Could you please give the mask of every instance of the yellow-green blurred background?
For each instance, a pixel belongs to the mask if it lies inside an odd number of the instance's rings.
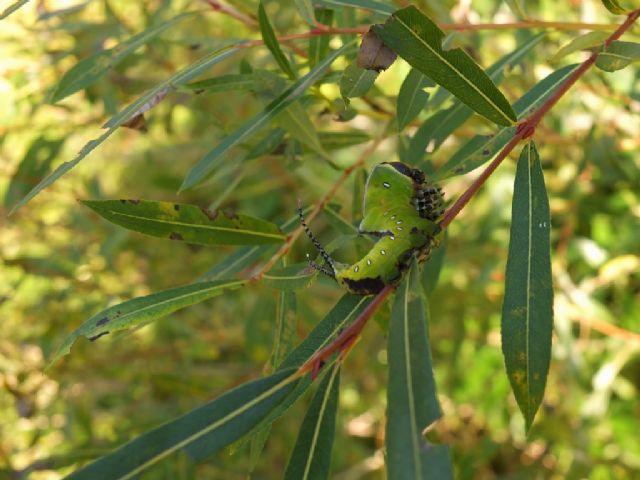
[[[318,201],[340,176],[319,157],[287,149],[242,164],[230,158],[203,186],[176,195],[185,173],[224,136],[264,106],[247,90],[197,95],[186,91],[174,92],[147,115],[148,133],[122,128],[76,167],[9,218],[9,209],[50,170],[73,158],[86,142],[100,135],[102,124],[144,91],[215,48],[240,39],[260,37],[254,24],[210,9],[205,2],[98,0],[84,2],[32,1],[0,24],[0,243],[0,478],[60,478],[81,464],[247,380],[260,376],[271,352],[277,292],[259,283],[176,313],[137,330],[77,343],[68,356],[45,371],[52,353],[75,327],[106,306],[194,280],[234,249],[197,247],[132,233],[103,221],[76,200],[90,198],[142,198],[221,206],[280,223],[294,215],[298,197],[307,205]],[[452,446],[457,478],[606,479],[638,478],[640,467],[640,140],[640,71],[638,64],[612,74],[592,70],[559,104],[536,133],[551,202],[555,316],[552,361],[544,404],[528,438],[504,372],[499,327],[509,230],[514,161],[506,161],[451,226],[446,258],[438,287],[429,299],[431,343],[443,417],[430,435]],[[388,310],[384,307],[349,357],[344,370],[333,460],[333,479],[385,479],[383,456],[386,366],[384,325]],[[337,123],[329,113],[340,96],[336,84],[314,89],[307,111],[320,131],[356,129],[373,137],[383,134],[395,108],[395,97],[409,67],[397,61],[365,99],[352,101],[358,115],[348,123]],[[131,54],[92,86],[53,105],[48,100],[62,75],[78,61],[188,9],[200,11]],[[551,30],[534,52],[507,74],[501,88],[511,101],[557,67],[586,58],[582,52],[554,60],[557,49],[586,30]],[[248,454],[242,449],[232,454],[226,451],[201,465],[193,465],[186,456],[171,457],[142,478],[247,478]],[[501,23],[518,21],[506,3],[496,0],[415,2],[441,21]],[[280,478],[304,411],[306,398],[276,424],[252,478]],[[531,19],[608,24],[620,23],[595,0],[564,2],[526,1]],[[514,48],[530,32],[490,30],[459,34],[452,40],[469,49],[483,67]],[[297,294],[297,344],[342,294],[330,281],[321,280]],[[213,68],[205,77],[277,67],[266,48],[253,48]],[[282,34],[308,31],[291,1],[266,1],[272,24]],[[476,132],[491,132],[491,126],[474,116],[432,156],[436,166]],[[404,138],[391,133],[365,165],[396,158]],[[348,221],[352,219],[353,185],[351,179],[334,197]],[[338,14],[360,27],[381,19],[364,10],[345,9]],[[443,183],[448,198],[458,197],[477,172]],[[326,243],[338,235],[326,217],[320,216],[313,226]],[[334,152],[336,163],[349,165],[365,147],[359,145]],[[224,3],[249,19],[256,13],[257,1]],[[301,262],[310,245],[305,239],[296,244],[288,259]],[[27,162],[33,168],[16,177],[18,166]],[[639,40],[640,28],[635,26],[628,40]],[[306,51],[308,40],[302,38],[294,47]]]

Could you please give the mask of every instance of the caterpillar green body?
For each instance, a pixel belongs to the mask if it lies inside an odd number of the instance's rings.
[[[367,181],[364,200],[363,217],[359,227],[360,233],[375,236],[378,240],[370,251],[361,259],[353,265],[342,264],[334,261],[326,252],[308,229],[301,214],[301,221],[307,233],[320,253],[327,265],[320,265],[310,262],[313,267],[332,277],[347,290],[353,294],[368,295],[377,293],[387,285],[395,285],[399,282],[414,256],[424,262],[438,242],[436,237],[440,230],[436,221],[443,213],[443,195],[441,189],[427,183],[423,172],[398,162],[380,164],[374,167]]]

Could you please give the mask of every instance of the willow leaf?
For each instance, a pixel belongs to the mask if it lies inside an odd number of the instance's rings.
[[[383,26],[377,25],[372,29],[384,42],[389,47],[412,66],[446,89],[479,114],[500,125],[508,126],[515,123],[516,115],[508,101],[478,64],[465,52],[459,48],[448,50],[443,49],[444,32],[431,20],[411,5],[394,13]]]
[[[437,170],[431,180],[435,181],[441,180],[450,176],[467,173],[488,161],[502,149],[511,139],[515,133],[515,127],[502,128],[493,135],[477,135],[472,138],[450,157],[448,161]],[[531,113],[552,95],[573,72],[579,66],[575,64],[563,67],[553,72],[539,82],[513,104],[519,118],[524,118]]]
[[[434,470],[442,468],[441,455],[448,455],[448,447],[442,446],[436,447],[427,443],[422,432],[442,415],[437,398],[428,339],[426,312],[421,293],[421,289],[416,262],[414,261],[407,279],[400,287],[396,295],[391,314],[388,343],[389,373],[387,391],[387,423],[385,440],[387,451],[387,464],[388,478],[403,480],[430,478],[452,478],[450,463],[449,472],[439,476],[434,475]]]
[[[232,214],[217,210],[209,210],[193,205],[143,200],[86,200],[81,202],[106,219],[125,228],[153,236],[203,245],[257,245],[282,242],[286,237],[275,224],[261,219],[245,215]]]
[[[296,443],[284,475],[285,480],[307,480],[311,479],[318,480],[329,478],[331,459],[331,453],[334,439],[340,377],[340,367],[337,362],[326,375],[315,394],[307,411],[297,437]]]
[[[289,62],[284,54],[276,37],[265,10],[263,2],[261,1],[258,8],[258,16],[259,24],[263,40],[265,44],[284,73],[286,73],[292,80],[296,78],[296,75]]]
[[[505,294],[502,312],[502,346],[507,373],[518,404],[525,418],[526,428],[528,431],[543,398],[550,361],[553,320],[553,297],[550,254],[550,232],[551,224],[548,199],[539,158],[535,145],[531,142],[525,146],[518,161],[513,196],[511,233],[505,279]]]
[[[194,13],[183,13],[169,20],[135,35],[114,48],[97,53],[78,62],[62,76],[50,99],[51,103],[55,103],[78,91],[95,83],[109,71],[120,63],[128,56],[141,46],[147,43],[161,33]]]
[[[71,347],[76,340],[83,336],[93,341],[106,334],[139,326],[170,314],[178,310],[219,295],[228,290],[238,288],[244,284],[244,280],[218,280],[209,282],[202,282],[173,288],[130,300],[113,306],[101,311],[87,320],[65,339],[64,343],[55,354],[51,361],[51,365],[69,352]]]
[[[297,382],[294,369],[280,371],[264,378],[241,385],[206,404],[182,416],[144,434],[68,476],[69,480],[126,480],[139,477],[141,473],[177,451],[185,449],[194,459],[199,460],[218,451],[246,433],[271,411],[295,386]]]
[[[602,70],[608,72],[612,72],[623,69],[632,63],[640,60],[640,44],[638,43],[621,41],[614,41],[609,45],[607,49],[601,52],[597,57],[595,65]]]

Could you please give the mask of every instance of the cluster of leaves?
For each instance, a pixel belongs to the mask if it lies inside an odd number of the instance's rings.
[[[193,152],[180,152],[179,159],[199,155],[176,189],[195,201],[189,203],[143,200],[90,200],[82,202],[102,217],[126,229],[189,244],[240,246],[223,257],[195,282],[158,291],[116,304],[86,319],[50,358],[59,360],[81,336],[94,341],[107,334],[136,327],[243,286],[251,286],[259,293],[263,284],[277,292],[277,324],[264,378],[243,383],[213,400],[138,437],[71,474],[73,478],[131,478],[180,450],[197,462],[244,437],[255,463],[274,423],[313,385],[304,365],[373,302],[369,299],[345,294],[296,348],[292,349],[297,297],[315,277],[303,262],[286,264],[300,255],[294,250],[284,258],[300,230],[290,207],[295,204],[277,180],[261,179],[268,193],[260,203],[260,169],[270,169],[273,159],[283,159],[306,174],[299,181],[321,178],[317,188],[326,195],[311,215],[323,208],[332,226],[343,235],[329,248],[364,251],[366,239],[354,240],[364,184],[367,149],[353,161],[353,147],[372,140],[373,146],[394,135],[399,159],[426,171],[435,181],[451,180],[484,164],[524,133],[518,125],[548,103],[578,71],[578,65],[561,66],[533,84],[523,81],[521,98],[511,104],[497,87],[511,68],[524,62],[542,43],[545,35],[526,32],[516,47],[484,70],[427,16],[414,6],[398,10],[382,2],[296,2],[297,12],[312,31],[299,35],[309,47],[301,51],[293,36],[276,36],[272,17],[262,2],[255,6],[255,17],[229,5],[210,2],[216,9],[259,29],[261,39],[225,42],[173,74],[151,84],[142,95],[111,117],[102,135],[86,144],[75,158],[50,170],[65,141],[41,136],[32,145],[6,188],[5,206],[18,210],[74,167],[124,126],[146,130],[145,117],[173,101],[172,115],[187,101],[199,102],[204,93],[234,92],[254,99],[244,119],[222,113],[217,125],[202,131],[220,137],[219,142],[201,142]],[[551,270],[551,216],[538,150],[532,141],[523,148],[516,169],[501,332],[507,374],[528,431],[543,400],[551,356],[553,297]],[[426,440],[423,431],[442,416],[433,375],[425,298],[432,298],[446,251],[444,245],[420,273],[415,263],[395,295],[389,318],[386,354],[388,365],[386,432],[385,436],[387,472],[391,478],[453,477],[451,454],[442,431]],[[113,85],[129,83],[137,50],[145,46],[153,63],[163,48],[161,36],[187,22],[199,23],[201,11],[171,16],[167,5],[150,14],[150,27],[113,46],[84,57],[64,74],[48,93],[48,102],[59,103],[81,90],[111,111],[119,102]],[[286,468],[286,478],[327,478],[335,434],[343,355],[327,358]],[[640,58],[639,44],[628,42],[608,43],[595,64],[604,71],[618,71]],[[409,66],[399,88],[394,111],[375,83],[397,54]],[[354,170],[352,216],[327,202]],[[239,74],[218,73],[209,78],[197,79],[212,69],[229,69],[229,61],[264,44],[271,55],[241,61]],[[578,37],[556,54],[557,59],[603,41],[601,35]],[[197,207],[204,190],[193,188],[205,183],[226,187],[206,208]],[[454,143],[452,152],[444,145],[468,123],[486,132]],[[210,124],[211,113],[192,110],[192,125]],[[358,128],[360,116],[378,113],[386,120]],[[335,169],[345,169],[333,189],[325,188]],[[631,13],[617,2],[602,2],[614,13]],[[365,33],[374,24],[357,53],[354,33]],[[218,208],[232,199],[240,214]],[[253,183],[245,196],[238,187],[246,177]],[[331,34],[341,39],[338,46],[328,42]],[[499,127],[487,126],[474,112]],[[141,196],[135,181],[128,189]],[[523,11],[518,2],[511,2],[515,12]]]

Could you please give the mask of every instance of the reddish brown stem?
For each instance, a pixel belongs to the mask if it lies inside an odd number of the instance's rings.
[[[543,117],[589,68],[596,60],[600,52],[596,50],[584,63],[574,71],[554,94],[537,110],[519,124],[515,135],[497,156],[471,185],[446,212],[440,224],[442,228],[446,228],[500,164],[513,150],[521,140],[531,137]],[[310,371],[314,379],[328,358],[337,352],[341,352],[338,361],[342,361],[359,337],[365,325],[395,288],[387,285],[382,291],[377,294],[371,302],[359,316],[328,345],[314,354],[298,371],[299,376]],[[604,43],[605,50],[614,41],[620,37],[640,16],[640,9],[631,13],[627,18]]]
[[[327,359],[340,350],[340,356],[339,361],[341,361],[353,345],[369,320],[395,288],[390,285],[388,285],[379,292],[353,322],[347,327],[330,343],[325,347],[317,352],[299,369],[298,373],[305,373],[311,370],[314,379]]]

